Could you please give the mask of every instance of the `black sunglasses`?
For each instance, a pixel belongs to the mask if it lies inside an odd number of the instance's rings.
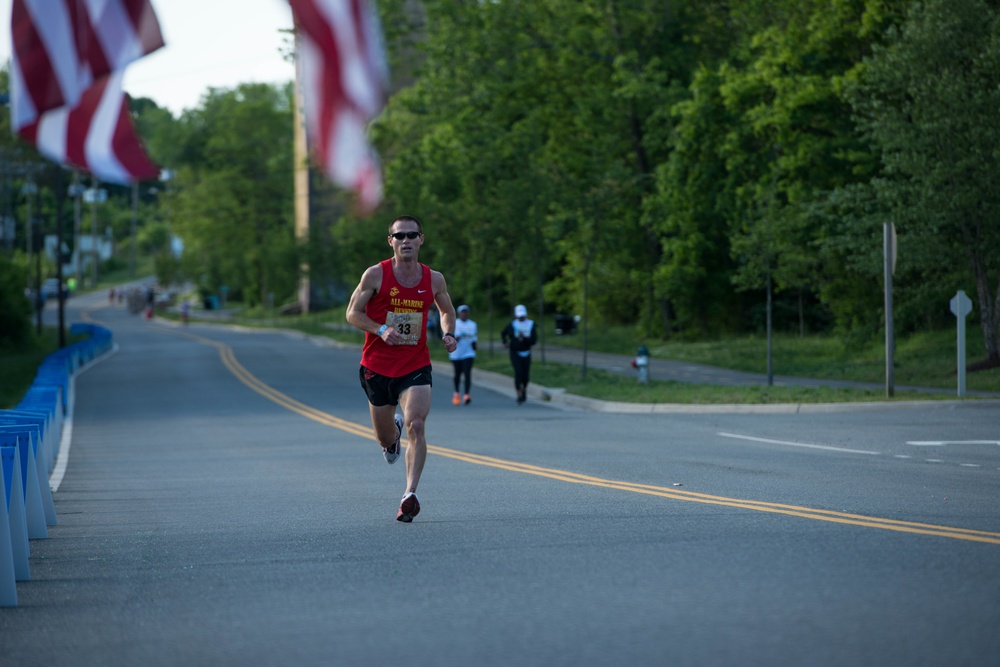
[[[416,231],[412,231],[408,232],[398,232],[388,235],[397,240],[401,240],[405,238],[410,239],[414,239],[421,235],[421,233]]]

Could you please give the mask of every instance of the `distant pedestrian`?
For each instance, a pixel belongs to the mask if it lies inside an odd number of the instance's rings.
[[[518,304],[514,310],[515,319],[508,323],[501,333],[501,338],[505,348],[509,349],[511,362],[514,372],[514,382],[517,395],[517,404],[525,403],[527,388],[530,380],[531,348],[537,341],[537,333],[535,323],[527,317],[527,310],[525,306]]]
[[[453,405],[459,405],[464,401],[467,406],[471,401],[471,372],[477,352],[477,325],[470,317],[470,307],[464,304],[459,306],[457,310],[458,318],[455,325],[455,337],[458,343],[456,349],[448,355],[454,367],[454,392],[452,401]],[[460,394],[463,377],[464,377],[464,397]]]
[[[180,314],[181,318],[183,324],[188,324],[189,317],[190,313],[190,303],[188,299],[184,299],[181,304],[180,310]]]
[[[432,339],[440,338],[442,333],[440,329],[440,313],[437,308],[436,305],[432,304],[428,311],[427,320],[427,329],[428,337]]]

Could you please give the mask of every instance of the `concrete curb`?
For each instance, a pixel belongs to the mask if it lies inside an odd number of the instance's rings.
[[[855,412],[891,409],[953,409],[958,406],[1000,405],[1000,400],[898,401],[894,402],[880,401],[854,403],[740,404],[645,404],[599,400],[567,393],[562,389],[530,384],[528,391],[528,397],[551,407],[617,414],[781,414]],[[512,399],[516,398],[512,378],[499,373],[473,369],[473,386],[489,390]],[[434,372],[439,377],[450,377],[451,366],[437,361],[434,366]]]

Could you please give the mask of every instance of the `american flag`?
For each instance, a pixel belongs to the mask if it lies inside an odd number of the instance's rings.
[[[379,114],[386,101],[388,76],[379,23],[375,12],[366,0],[289,0],[296,26],[299,75],[305,104],[306,127],[311,147],[326,173],[334,183],[357,192],[360,206],[365,211],[372,211],[382,199],[381,168],[376,154],[368,144],[366,134],[368,123]]]
[[[146,155],[133,126],[122,87],[121,75],[128,64],[164,45],[158,22],[149,0],[13,0],[11,19],[13,54],[10,71],[12,129],[37,147],[40,152],[58,162],[84,169],[107,182],[128,183],[158,176],[159,170]]]

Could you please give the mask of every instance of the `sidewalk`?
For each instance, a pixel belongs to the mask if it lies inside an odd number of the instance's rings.
[[[572,409],[621,413],[769,413],[835,412],[882,409],[887,407],[917,409],[962,403],[962,399],[944,400],[808,404],[640,404],[597,400],[565,393],[560,389],[531,384],[529,388],[529,397]],[[650,380],[731,386],[762,386],[767,384],[767,375],[725,369],[703,364],[650,358]],[[774,386],[828,387],[884,390],[884,384],[785,376],[774,376]],[[588,368],[637,377],[637,371],[631,366],[632,356],[588,352],[585,359]],[[537,345],[533,352],[534,363],[549,362],[584,365],[583,350],[557,345],[546,345],[544,351]],[[476,369],[473,382],[514,399],[512,381],[508,376]],[[940,394],[948,394],[948,389],[896,385],[895,390]],[[997,392],[968,391],[967,395],[985,398],[1000,398]]]
[[[761,386],[767,384],[767,375],[763,373],[752,373],[726,369],[698,363],[650,358],[649,373],[652,380],[735,386]],[[776,386],[789,386],[847,388],[884,390],[885,384],[838,380],[808,378],[775,375],[772,382]],[[632,357],[589,351],[586,356],[587,367],[614,373],[637,376],[637,372],[631,365]],[[584,357],[582,350],[558,345],[546,345],[544,352],[545,361],[583,365]],[[948,389],[905,386],[896,385],[897,390],[933,393],[948,393]],[[542,350],[536,346],[534,355],[536,362],[542,360]],[[986,392],[979,392],[985,395],[996,395]]]

